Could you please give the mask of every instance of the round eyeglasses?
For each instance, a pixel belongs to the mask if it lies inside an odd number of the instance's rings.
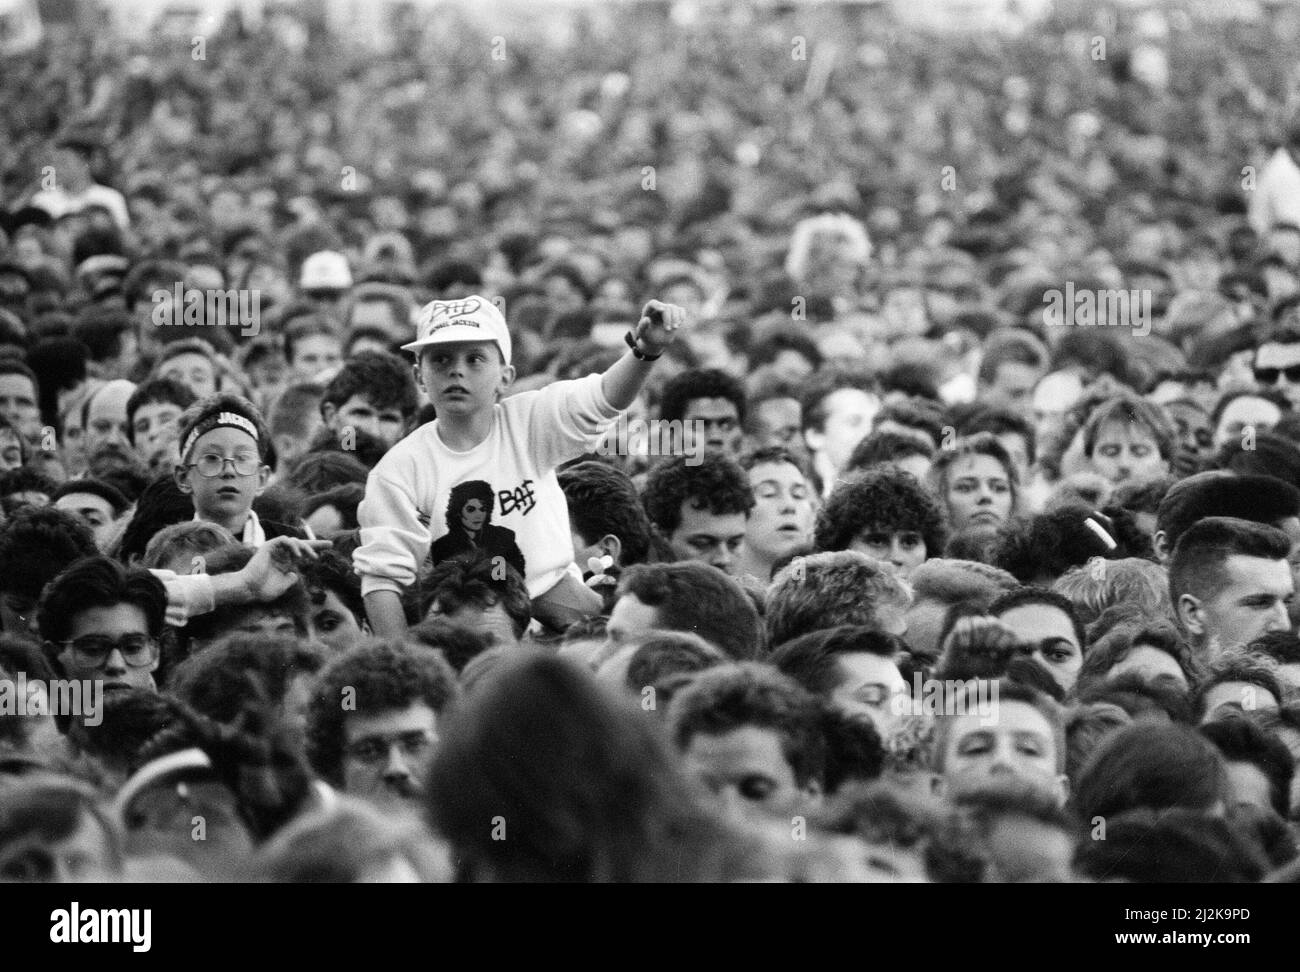
[[[193,468],[197,470],[200,476],[207,478],[215,478],[222,475],[228,462],[238,476],[249,476],[255,474],[261,466],[261,460],[255,456],[243,456],[228,458],[213,454],[206,454],[199,457],[197,461],[186,465],[185,468]]]

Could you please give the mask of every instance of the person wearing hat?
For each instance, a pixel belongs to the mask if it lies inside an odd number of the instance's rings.
[[[234,880],[242,863],[252,854],[256,840],[237,794],[230,789],[208,755],[198,748],[186,748],[151,760],[136,771],[118,792],[112,806],[112,817],[125,837],[125,852],[132,857],[175,859],[188,865],[208,880]],[[194,839],[198,820],[203,820],[202,839]]]
[[[324,250],[310,254],[302,264],[299,282],[299,289],[303,297],[324,310],[334,309],[343,299],[354,282],[346,257],[340,252]]]
[[[91,160],[99,147],[96,141],[87,135],[73,132],[56,141],[52,169],[54,184],[37,192],[30,201],[31,206],[43,210],[56,220],[66,215],[77,213],[91,206],[101,206],[109,212],[119,229],[126,230],[130,225],[130,217],[124,196],[119,191],[95,182],[91,170]]]
[[[437,411],[437,420],[420,427],[387,452],[371,472],[358,513],[361,543],[354,555],[372,630],[382,637],[401,637],[407,629],[400,595],[415,582],[434,542],[447,532],[452,490],[464,482],[486,482],[493,500],[458,512],[476,532],[490,513],[494,527],[510,532],[522,555],[535,619],[558,630],[575,620],[600,611],[600,597],[584,585],[576,567],[566,501],[555,474],[558,465],[593,449],[610,424],[633,402],[655,361],[675,339],[687,316],[680,307],[652,300],[646,304],[636,328],[625,336],[631,350],[604,372],[505,397],[514,377],[511,336],[502,313],[488,298],[475,295],[452,301],[430,301],[419,314],[416,340],[402,347],[416,355],[415,380]]]

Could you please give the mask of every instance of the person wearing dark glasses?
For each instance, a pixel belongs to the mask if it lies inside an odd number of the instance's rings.
[[[1292,325],[1275,329],[1262,342],[1256,351],[1253,367],[1255,379],[1262,386],[1279,390],[1291,403],[1292,407],[1300,407],[1300,328]]]
[[[37,624],[44,651],[67,678],[77,680],[102,680],[105,692],[129,688],[156,690],[153,674],[159,663],[159,638],[162,634],[168,598],[162,582],[144,568],[127,568],[108,557],[94,556],[78,559],[54,579],[45,590],[37,610]]]

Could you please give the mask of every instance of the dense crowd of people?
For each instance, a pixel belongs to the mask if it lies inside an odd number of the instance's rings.
[[[285,13],[255,29],[233,18],[202,38],[129,44],[106,33],[57,33],[0,69],[0,881],[1290,881],[1300,876],[1300,170],[1299,73],[1267,53],[1287,19],[1201,24],[1190,17],[1089,8],[1016,36],[911,32],[876,7],[688,8],[631,4],[491,28],[454,6],[398,20],[383,54]]]

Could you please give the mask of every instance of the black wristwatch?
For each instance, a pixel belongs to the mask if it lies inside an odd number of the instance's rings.
[[[641,361],[650,362],[657,361],[663,354],[662,350],[659,354],[654,355],[650,355],[642,351],[639,347],[632,331],[630,329],[625,336],[625,341],[632,351],[634,357]]]

